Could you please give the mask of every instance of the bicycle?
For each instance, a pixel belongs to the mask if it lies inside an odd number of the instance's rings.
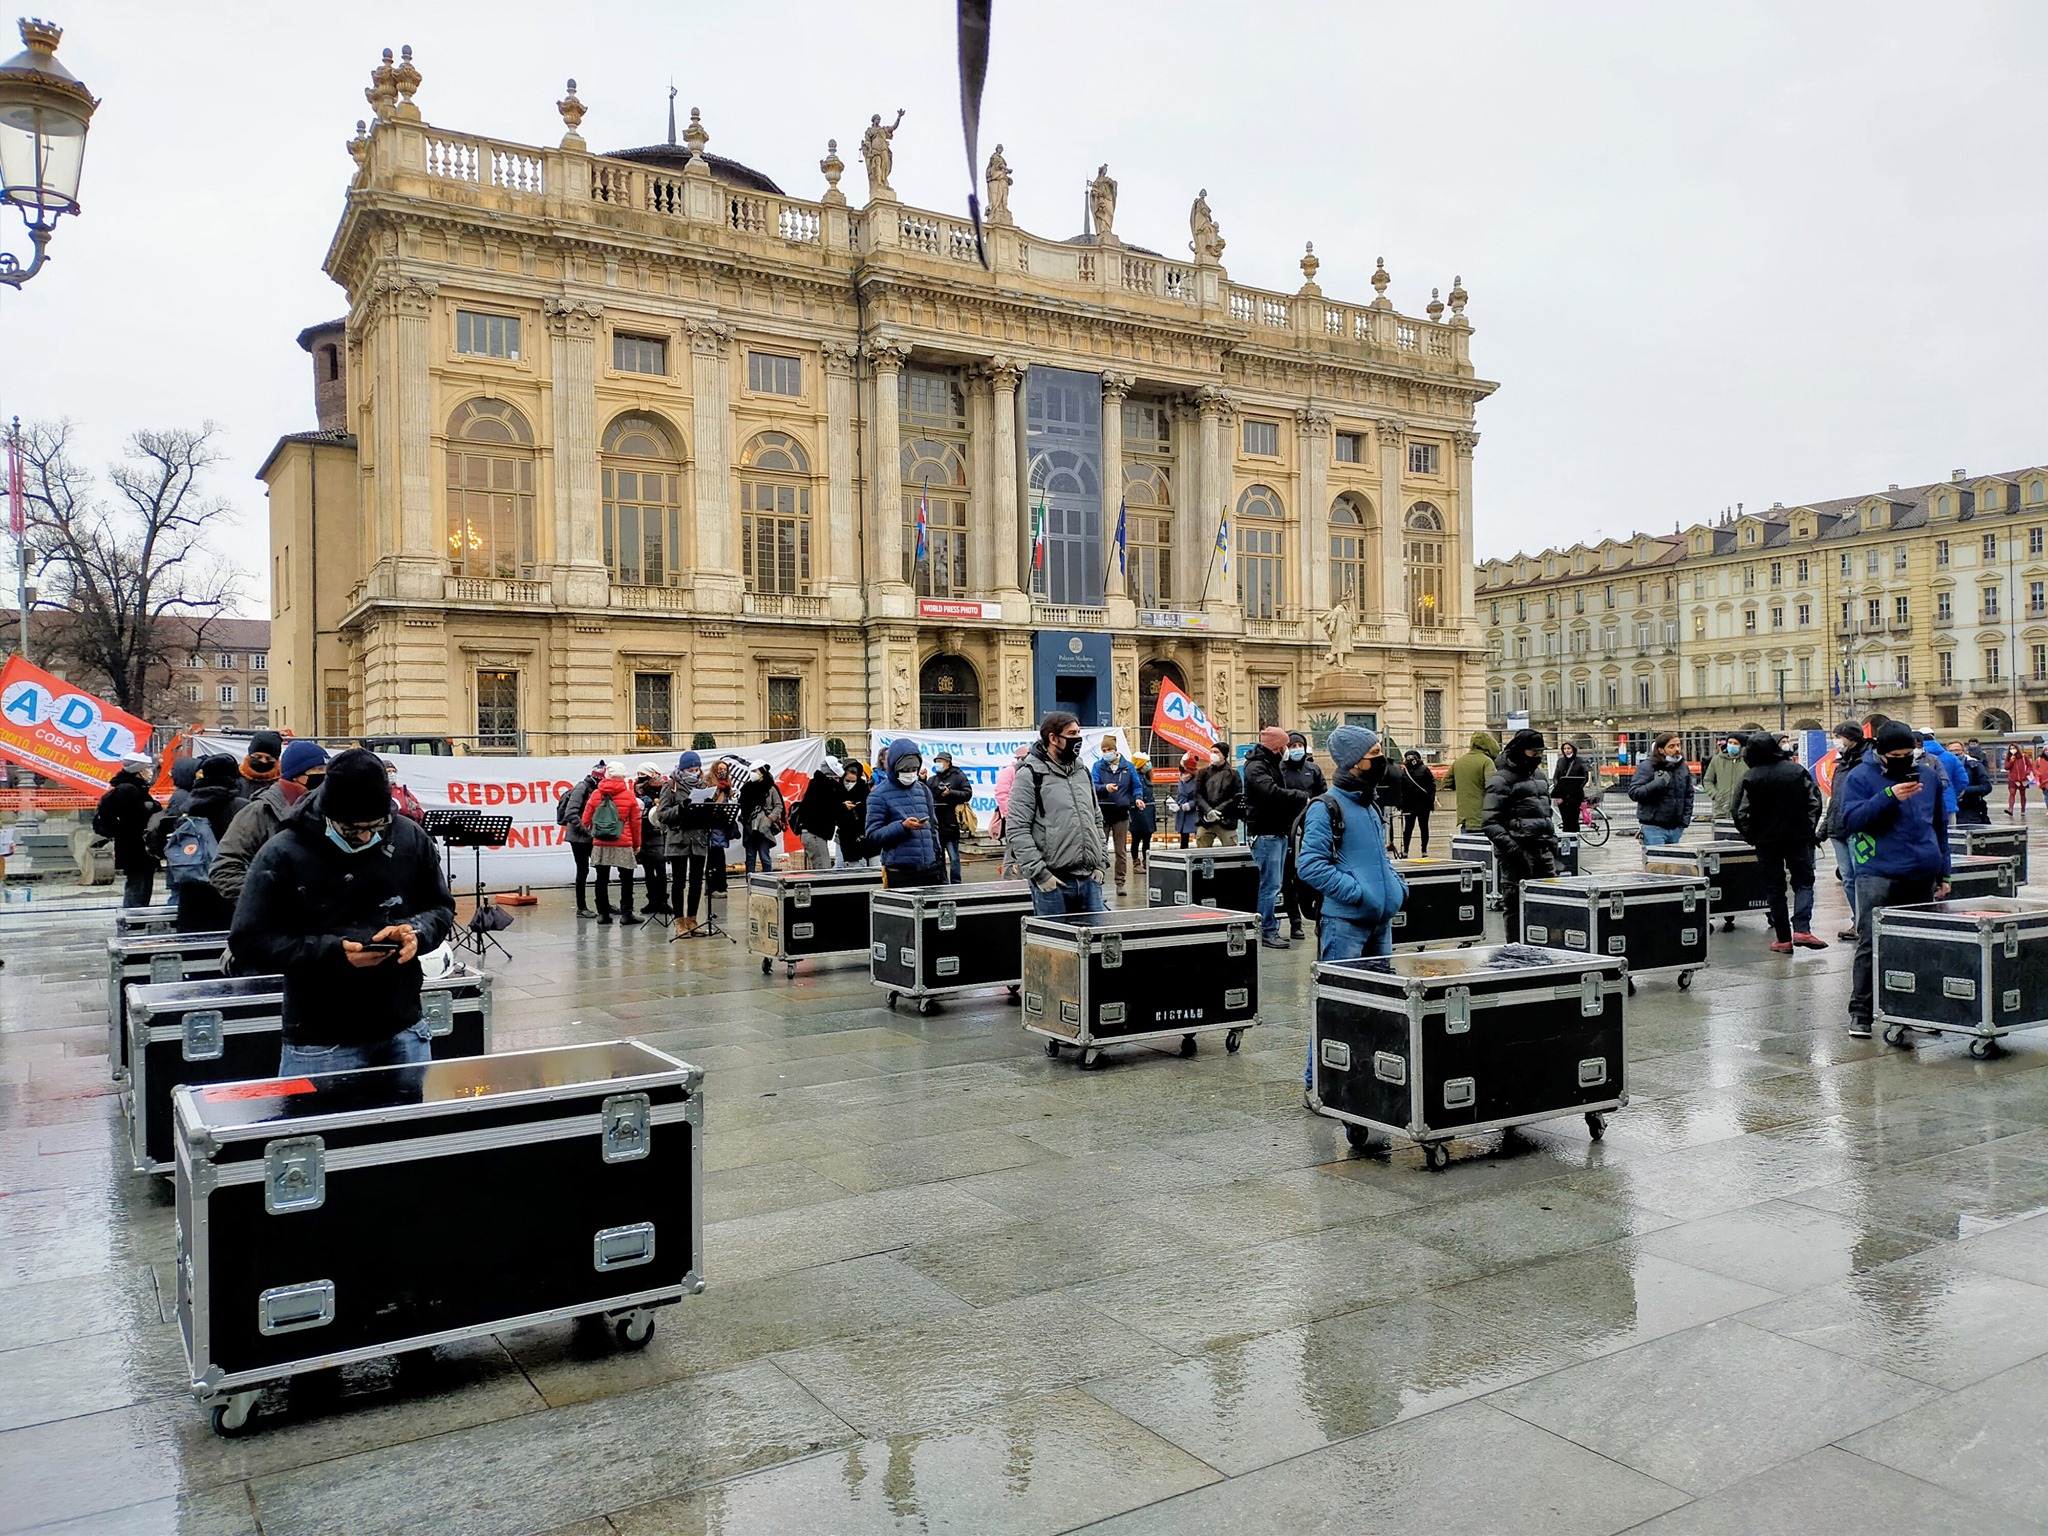
[[[1578,835],[1582,845],[1596,847],[1605,846],[1611,831],[1611,825],[1608,818],[1597,802],[1588,802]]]

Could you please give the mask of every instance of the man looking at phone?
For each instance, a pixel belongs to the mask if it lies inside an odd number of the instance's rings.
[[[865,838],[879,849],[887,887],[894,889],[946,884],[944,857],[936,827],[937,811],[933,794],[920,775],[923,760],[917,741],[905,736],[892,743],[885,754],[886,775],[879,775],[866,803]]]
[[[231,930],[230,946],[240,970],[283,974],[281,1076],[426,1062],[429,1039],[419,1031],[422,972],[416,956],[445,942],[454,924],[453,900],[431,842],[415,821],[393,814],[390,785],[380,760],[359,748],[333,758],[322,787],[300,799],[248,867]]]
[[[1855,882],[1856,946],[1847,1033],[1860,1039],[1871,1036],[1875,1005],[1873,954],[1875,914],[1884,907],[1940,900],[1948,891],[1949,858],[1943,770],[1931,757],[1916,762],[1916,737],[1904,722],[1888,721],[1878,728],[1870,750],[1849,770],[1841,792],[1840,827],[1850,846]]]

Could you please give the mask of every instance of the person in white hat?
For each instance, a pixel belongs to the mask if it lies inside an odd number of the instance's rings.
[[[161,806],[150,794],[153,759],[143,752],[125,753],[93,815],[93,832],[113,843],[116,870],[124,875],[123,905],[132,907],[149,905],[153,896],[157,861],[148,853],[142,834]]]

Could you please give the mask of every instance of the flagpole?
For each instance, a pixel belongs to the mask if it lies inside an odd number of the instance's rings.
[[[24,663],[30,663],[30,625],[26,578],[28,562],[27,539],[27,519],[19,451],[20,423],[16,415],[12,420],[8,440],[8,455],[10,518],[17,545],[17,590],[20,643],[19,652]]]
[[[1110,569],[1117,561],[1118,552],[1124,547],[1126,504],[1120,501],[1116,532],[1109,542],[1110,552],[1105,564],[1101,586],[1105,603],[1109,594],[1108,582]]]
[[[1209,560],[1205,570],[1204,582],[1200,591],[1200,600],[1206,603],[1209,578],[1213,573],[1216,554],[1222,546],[1224,530],[1228,515],[1227,505],[1220,516],[1217,532],[1210,542]]]

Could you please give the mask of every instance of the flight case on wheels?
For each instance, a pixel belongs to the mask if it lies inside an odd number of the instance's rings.
[[[779,960],[793,976],[797,960],[870,954],[870,898],[884,888],[884,873],[874,867],[756,873],[748,877],[748,951],[762,957],[762,974],[767,975]]]
[[[1744,841],[1717,841],[1703,844],[1644,847],[1644,872],[1660,875],[1704,878],[1708,886],[1708,901],[1711,914],[1723,918],[1725,928],[1732,930],[1737,913],[1767,911],[1769,904],[1769,889],[1760,855],[1754,846]]]
[[[167,932],[175,929],[178,907],[174,904],[156,904],[146,906],[117,908],[115,915],[115,931],[117,936],[125,936]]]
[[[913,999],[920,1014],[927,1012],[934,996],[1005,986],[1013,997],[1020,990],[1022,973],[1022,922],[1034,912],[1029,883],[1020,880],[876,891],[870,904],[871,974],[876,985],[885,988],[891,1009],[899,996]]]
[[[1452,836],[1450,844],[1451,860],[1479,864],[1484,868],[1486,904],[1492,909],[1501,911],[1503,903],[1500,893],[1497,852],[1489,838],[1480,833],[1457,833]],[[1575,875],[1579,869],[1579,840],[1575,835],[1563,834],[1557,842],[1558,875]]]
[[[1970,1035],[1972,1055],[1981,1059],[1992,1054],[1997,1040],[2011,1030],[2048,1022],[2048,907],[2009,899],[1981,898],[1882,908],[1876,914],[1873,948],[1877,1019],[1888,1044],[1910,1047],[1912,1029]]]
[[[2014,860],[2009,857],[1988,855],[1966,856],[1952,853],[1949,901],[1969,901],[1981,898],[2014,898],[2018,895]]]
[[[119,936],[108,941],[109,971],[107,1001],[111,1073],[116,1081],[126,1081],[129,1072],[126,988],[132,983],[163,983],[222,976],[228,933],[188,933],[171,932]]]
[[[2009,858],[2015,861],[2015,883],[2024,887],[2028,878],[2028,832],[2024,824],[1998,826],[1977,824],[1965,825],[1951,821],[1948,828],[1948,845],[1952,855],[1989,855]]]
[[[1064,1045],[1075,1048],[1085,1069],[1097,1066],[1104,1046],[1180,1038],[1182,1055],[1193,1055],[1199,1033],[1224,1029],[1226,1050],[1237,1051],[1244,1029],[1259,1023],[1258,920],[1255,914],[1196,907],[1135,909],[1026,919],[1023,926],[1023,1007],[1025,1028],[1046,1038],[1046,1054],[1056,1057]]]
[[[1401,910],[1391,919],[1392,940],[1397,950],[1417,949],[1432,944],[1474,944],[1484,939],[1486,871],[1476,863],[1426,859],[1394,861],[1394,867],[1407,884],[1408,894]]]
[[[653,1329],[652,1309],[701,1290],[702,1070],[634,1041],[546,1049],[303,1078],[181,1088],[175,1097],[178,1314],[193,1390],[222,1434],[244,1429],[261,1387],[297,1374],[568,1318],[604,1315],[628,1348],[645,1344]]]
[[[131,1079],[126,1101],[132,1170],[139,1174],[171,1172],[174,1162],[171,1103],[178,1086],[272,1077],[280,1065],[283,977],[267,975],[131,986],[128,993]],[[488,1054],[491,1038],[491,977],[459,966],[450,973],[422,981],[421,1022],[429,1036],[433,1060]]]
[[[1258,910],[1259,874],[1250,847],[1221,845],[1204,848],[1169,849],[1156,847],[1147,860],[1148,905],[1155,907],[1197,905],[1242,912]]]
[[[1637,976],[1674,973],[1681,988],[1689,987],[1692,973],[1707,962],[1708,884],[1696,877],[1618,872],[1526,882],[1522,888],[1523,943],[1624,960],[1628,968],[1627,990],[1632,994]]]
[[[1582,1113],[1595,1140],[1604,1135],[1605,1115],[1628,1103],[1624,1053],[1624,964],[1619,958],[1510,944],[1458,952],[1338,961],[1315,966],[1310,1108],[1345,1123],[1352,1146],[1364,1148],[1373,1132],[1405,1135],[1422,1144],[1427,1165],[1438,1170],[1450,1161],[1446,1140],[1459,1135]]]

